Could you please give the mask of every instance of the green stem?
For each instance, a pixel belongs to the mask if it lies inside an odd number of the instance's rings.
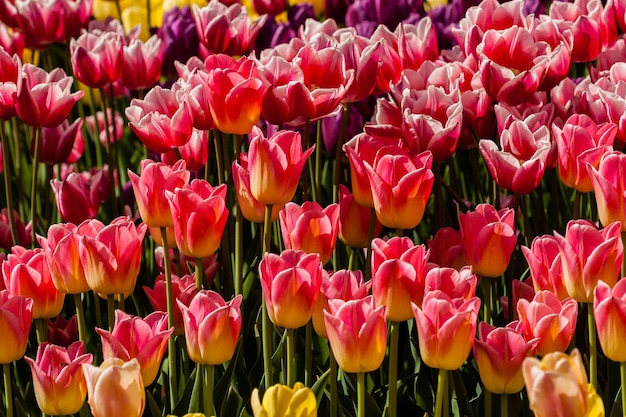
[[[214,140],[213,139],[213,130],[210,129],[206,131],[207,149],[209,149],[210,150],[213,145]],[[210,170],[210,164],[207,160],[207,163],[205,164],[204,175],[204,179],[209,182]]]
[[[241,294],[243,290],[243,225],[244,221],[243,214],[239,206],[236,206],[235,221],[235,268],[234,285],[235,295]],[[235,135],[235,160],[238,160],[243,140],[243,135]]]
[[[349,247],[347,249],[349,254],[348,257],[348,270],[354,270],[355,263],[357,250],[355,248]]]
[[[11,363],[3,364],[3,372],[5,392],[5,396],[6,416],[9,417],[13,417],[14,412],[13,411],[13,400],[11,376]]]
[[[365,383],[365,373],[359,372],[357,375],[357,417],[365,417],[365,388],[366,390]]]
[[[309,194],[310,182],[313,176],[313,168],[311,158],[308,158],[306,162],[306,173],[303,173],[302,178],[302,200],[305,201],[309,200]],[[308,149],[309,145],[310,129],[310,120],[307,118],[304,125],[302,139],[303,149]]]
[[[35,138],[34,155],[32,163],[31,194],[31,199],[30,216],[32,223],[32,238],[33,242],[36,242],[37,218],[36,219],[37,189],[37,182],[39,162],[40,149],[41,133],[41,128],[36,126],[35,131]]]
[[[621,390],[622,412],[622,416],[626,417],[626,362],[621,362],[620,365],[620,372]]]
[[[376,224],[376,213],[373,207],[370,210],[370,215],[368,233],[368,243],[366,259],[365,268],[365,281],[367,282],[371,277],[371,266],[372,246],[371,244],[374,237],[375,228]]]
[[[214,391],[214,365],[203,365],[204,371],[204,398],[205,416],[210,417],[215,415],[215,410],[213,397]]]
[[[346,103],[342,113],[342,118],[341,122],[339,135],[338,140],[336,145],[335,154],[333,184],[333,201],[335,204],[338,200],[338,186],[341,181],[341,166],[343,154],[343,146],[349,120],[349,116],[350,110],[352,103]]]
[[[171,265],[167,240],[167,227],[160,227],[164,257],[164,263],[166,287],[166,301],[168,316],[168,328],[174,327],[174,303],[172,287],[171,272]],[[168,342],[168,365],[169,371],[170,405],[172,412],[177,403],[177,377],[176,354],[175,338],[170,336]]]
[[[84,342],[86,347],[87,341],[87,336],[84,311],[81,296],[81,294],[73,294],[75,305],[76,315],[78,324],[79,340]]]
[[[508,394],[504,393],[500,395],[500,417],[508,417]]]
[[[434,417],[441,417],[443,408],[445,403],[446,408],[448,406],[447,402],[447,398],[444,399],[445,395],[446,389],[445,389],[448,383],[448,371],[444,369],[439,369],[438,374],[438,381],[436,397],[435,410]]]
[[[330,354],[329,364],[330,370],[329,382],[330,400],[330,417],[337,417],[338,406],[337,389],[338,365],[335,357],[331,349]]]
[[[389,387],[388,391],[387,404],[389,412],[388,416],[397,417],[397,385],[398,363],[399,335],[400,322],[390,321],[390,335],[389,358],[389,366],[388,379]]]
[[[322,119],[319,119],[316,124],[316,138],[315,161],[315,174],[313,188],[313,201],[321,202],[322,162]]]
[[[195,271],[196,287],[196,291],[200,291],[203,287],[204,275],[204,267],[201,258],[195,258]]]
[[[313,383],[313,348],[312,344],[313,338],[313,326],[310,320],[305,327],[305,384],[307,387],[311,387]]]
[[[286,342],[287,346],[286,353],[287,377],[287,384],[289,387],[293,387],[296,381],[295,368],[295,329],[289,328],[285,330],[286,332]]]
[[[492,294],[491,288],[492,286],[492,279],[488,277],[487,278],[483,277],[484,282],[485,280],[484,291],[484,317],[483,319],[486,323],[491,324],[492,316],[491,304]]]
[[[92,291],[92,294],[94,298],[95,313],[96,319],[96,327],[102,328],[102,322],[101,303],[100,298],[98,294],[94,291]]]
[[[589,369],[590,382],[596,391],[598,390],[597,381],[597,341],[595,321],[593,309],[593,303],[587,303],[588,322],[589,338],[589,363],[590,371]]]
[[[115,294],[108,294],[107,297],[107,310],[108,328],[110,332],[113,331],[114,324],[115,318]]]
[[[18,244],[18,235],[14,212],[14,206],[12,193],[11,176],[11,165],[10,148],[8,142],[8,138],[5,131],[4,121],[0,121],[0,139],[2,143],[3,167],[5,190],[7,206],[7,214],[9,222],[12,241],[13,246]]]
[[[117,199],[117,188],[115,180],[115,173],[117,165],[114,160],[113,156],[110,129],[109,130],[110,122],[108,116],[106,94],[104,88],[100,88],[101,102],[101,109],[103,113],[105,138],[106,138],[105,145],[105,149],[107,154],[108,174],[111,189],[113,216],[117,217],[119,213]],[[112,114],[114,115],[113,111],[112,109]]]
[[[263,358],[265,377],[265,387],[266,389],[273,385],[272,350],[272,332],[271,328],[272,324],[269,319],[265,297],[262,297],[262,342]],[[266,205],[265,212],[264,226],[263,231],[264,231],[262,253],[263,256],[270,251],[271,235],[271,225],[272,205]]]
[[[34,319],[38,344],[40,344],[48,340],[47,324],[47,320],[45,319]]]
[[[487,417],[492,417],[492,393],[489,391],[484,391],[484,416]]]
[[[576,189],[574,199],[574,203],[572,217],[574,219],[579,219],[581,215],[581,201],[582,193]]]

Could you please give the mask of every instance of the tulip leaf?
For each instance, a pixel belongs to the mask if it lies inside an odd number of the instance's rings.
[[[148,390],[146,390],[146,397],[147,401],[150,411],[151,415],[155,416],[163,414],[160,408],[151,392]]]
[[[196,368],[191,373],[191,375],[187,379],[185,384],[183,393],[178,402],[174,408],[172,414],[177,415],[183,415],[187,413],[188,404],[189,404],[191,400],[191,396],[193,389],[193,384],[192,383],[195,379]]]
[[[330,368],[320,376],[311,388],[316,397],[318,408],[324,393],[325,388],[330,375]]]
[[[242,404],[243,400],[235,390],[230,386],[227,394],[222,404],[220,415],[220,417],[225,417],[234,416],[239,414],[239,410]]]
[[[198,374],[197,370],[197,366],[196,369],[192,372],[192,376],[194,380],[188,411],[190,413],[201,412],[203,409],[202,401],[203,379],[200,377],[196,377]]]
[[[623,415],[622,413],[621,394],[622,387],[620,387],[616,393],[616,397],[613,403],[610,415],[609,417],[619,417]]]

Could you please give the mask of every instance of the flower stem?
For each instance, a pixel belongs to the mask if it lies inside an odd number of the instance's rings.
[[[81,294],[74,294],[73,296],[74,298],[76,314],[78,324],[79,340],[83,341],[86,346],[87,342],[87,336],[84,311],[81,296]]]
[[[365,417],[365,373],[359,372],[357,375],[357,417]]]
[[[492,394],[490,391],[484,390],[484,416],[487,417],[492,417]]]
[[[286,351],[287,379],[287,384],[289,387],[293,387],[296,381],[295,370],[295,329],[289,328],[285,330],[286,332],[286,339],[287,347]]]
[[[47,321],[47,319],[34,319],[37,338],[38,344],[40,344],[48,340]]]
[[[389,357],[389,361],[388,382],[389,386],[387,400],[387,405],[389,412],[389,416],[395,417],[397,414],[397,384],[399,337],[399,328],[400,322],[390,321],[390,334]]]
[[[589,363],[590,371],[589,369],[590,382],[596,391],[598,390],[597,383],[597,341],[595,321],[592,303],[588,303],[587,306],[588,319],[589,341]]]
[[[312,323],[310,320],[305,327],[305,384],[307,387],[311,387],[313,383],[313,348],[312,344],[313,334],[313,328]]]
[[[373,207],[370,210],[370,215],[368,233],[368,243],[366,259],[365,268],[365,281],[367,282],[371,277],[371,269],[372,269],[371,265],[372,247],[371,243],[373,239],[376,225],[376,213]]]
[[[622,412],[622,416],[626,417],[626,362],[621,362],[620,364],[620,368],[621,390]]]
[[[109,128],[110,124],[107,105],[106,94],[104,88],[100,89],[102,111],[104,120],[105,144],[105,149],[107,154],[108,174],[111,190],[113,215],[114,217],[118,216],[119,211],[117,199],[117,189],[115,179],[116,175],[115,174],[117,166],[114,160],[112,149],[113,145],[111,138],[111,133]],[[114,118],[114,111],[112,108],[112,114]]]
[[[492,314],[491,306],[492,296],[492,278],[483,278],[485,282],[484,291],[484,317],[483,319],[486,323],[491,324]]]
[[[500,395],[500,417],[508,417],[508,394],[504,393]]]
[[[171,275],[171,265],[167,240],[167,227],[160,227],[164,257],[164,263],[166,287],[166,301],[168,316],[168,328],[174,327],[174,305]],[[171,410],[173,410],[177,402],[177,379],[176,356],[176,349],[174,337],[170,336],[168,342],[168,355],[169,381]]]
[[[110,332],[113,331],[114,324],[115,318],[115,294],[108,294],[107,297],[107,310],[108,328]]]
[[[13,246],[18,244],[18,233],[14,215],[13,200],[11,182],[11,163],[10,150],[8,142],[8,138],[5,131],[4,121],[0,121],[0,138],[1,142],[3,159],[3,167],[5,190],[7,206],[7,214],[9,222],[12,241]]]
[[[31,194],[31,199],[30,216],[32,223],[32,238],[33,242],[36,242],[37,219],[36,220],[37,188],[37,182],[39,162],[41,134],[41,128],[36,126],[35,131],[35,139],[34,154],[32,163]]]
[[[330,354],[329,364],[330,370],[329,382],[330,400],[330,417],[337,417],[338,404],[337,391],[338,364],[331,349]]]
[[[209,417],[215,415],[214,400],[213,401],[214,385],[214,365],[205,364],[201,366],[204,368],[204,398],[205,416]]]
[[[439,369],[435,408],[435,417],[442,417],[442,412],[444,405],[444,401],[446,407],[448,406],[447,401],[446,394],[445,396],[446,389],[445,389],[448,383],[448,371],[444,369]]]
[[[272,342],[271,323],[269,319],[265,297],[262,297],[262,342],[263,358],[265,378],[265,387],[266,389],[273,385],[272,352]],[[266,205],[265,210],[263,245],[262,250],[263,254],[270,252],[271,234],[271,225],[272,205]]]
[[[201,258],[195,258],[195,275],[196,287],[196,291],[200,291],[203,287],[204,273],[204,267]]]
[[[11,380],[11,364],[6,362],[3,366],[3,375],[5,391],[5,395],[6,415],[8,417],[13,417],[13,400]]]
[[[340,184],[341,170],[341,165],[343,154],[343,146],[346,134],[349,118],[351,103],[346,103],[344,108],[342,112],[342,116],[339,135],[335,151],[335,155],[333,183],[333,201],[335,204],[338,200],[338,185]]]
[[[316,138],[315,161],[315,172],[314,183],[312,188],[313,192],[313,201],[321,202],[321,186],[322,178],[321,180],[322,172],[322,119],[319,119],[316,124]]]

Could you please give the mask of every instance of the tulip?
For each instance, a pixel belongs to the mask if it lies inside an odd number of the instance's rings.
[[[250,401],[254,417],[280,417],[284,416],[301,417],[317,417],[317,403],[315,395],[309,388],[298,382],[291,389],[289,386],[278,384],[269,387],[260,401],[258,389],[254,388]]]
[[[450,227],[446,227],[438,230],[435,234],[432,239],[427,239],[427,245],[430,251],[430,261],[443,267],[452,267],[458,270],[469,264],[465,256],[460,231]]]
[[[184,146],[173,149],[161,154],[161,161],[172,167],[179,159],[185,160],[186,168],[193,173],[201,170],[205,167],[209,157],[208,141],[205,133],[194,128],[189,141]]]
[[[174,222],[174,232],[177,246],[181,253],[189,257],[200,258],[208,257],[217,251],[220,244],[228,216],[225,199],[226,195],[226,184],[213,188],[207,181],[196,179],[189,184],[177,189],[173,192],[166,190],[166,194]]]
[[[189,4],[181,8],[176,7],[164,13],[162,26],[158,30],[157,35],[162,41],[162,53],[163,59],[162,72],[165,77],[172,78],[176,73],[175,62],[187,62],[188,59],[194,56],[199,56],[199,41],[195,22]]]
[[[0,120],[7,120],[15,115],[15,104],[17,100],[17,90],[18,80],[21,76],[21,61],[17,55],[12,56],[4,49],[0,47]]]
[[[85,378],[82,372],[82,363],[91,364],[94,356],[90,353],[84,354],[84,342],[75,342],[66,348],[44,342],[38,346],[37,355],[35,360],[28,357],[24,358],[30,366],[32,374],[34,390],[37,403],[42,412],[49,415],[71,415],[77,413],[83,405],[87,392]]]
[[[191,359],[198,364],[211,365],[218,365],[230,360],[235,352],[241,329],[242,319],[240,307],[243,296],[239,295],[227,303],[218,293],[208,290],[201,290],[193,298],[188,307],[178,300],[178,305],[182,312],[185,330],[185,337],[187,344],[187,351]]]
[[[172,274],[172,295],[174,299],[188,307],[196,292],[195,282],[195,275],[186,275],[182,277]],[[156,311],[167,312],[165,277],[162,273],[155,279],[154,288],[144,286],[143,289],[152,307]],[[174,304],[174,322],[175,334],[184,334],[184,330],[183,315],[178,303]]]
[[[451,299],[459,298],[470,299],[475,296],[477,281],[477,277],[472,272],[471,267],[465,266],[458,271],[455,269],[447,267],[433,267],[429,269],[424,280],[424,294],[434,290],[440,290],[447,294]]]
[[[28,343],[29,335],[32,321],[33,299],[17,295],[13,295],[9,290],[2,290],[0,293],[0,332],[3,336],[4,343],[0,349],[0,364],[9,364],[14,361],[18,360],[24,356]]]
[[[24,296],[33,299],[32,316],[35,319],[56,317],[63,309],[64,294],[57,290],[52,280],[43,249],[28,249],[18,246],[14,246],[7,258],[2,264],[2,273],[5,287],[14,295]]]
[[[163,312],[154,312],[144,318],[133,316],[118,309],[115,313],[115,322],[112,333],[96,327],[96,332],[101,336],[103,356],[104,360],[111,358],[120,358],[126,363],[135,357],[141,366],[142,379],[145,386],[151,385],[158,373],[167,345],[168,340],[174,329],[167,329],[167,314]]]
[[[101,33],[85,32],[76,39],[72,39],[70,43],[70,53],[73,70],[77,80],[89,87],[94,88],[102,88],[116,81],[120,78],[122,72],[124,55],[124,40],[121,34],[109,31],[99,32]]]
[[[365,167],[369,178],[374,207],[378,219],[384,226],[397,229],[412,229],[419,224],[423,216],[434,181],[434,175],[431,169],[432,161],[432,154],[428,151],[416,155],[407,153],[399,148],[389,147],[387,152],[379,152],[372,166],[366,163]]]
[[[405,321],[413,317],[411,303],[421,305],[424,294],[424,282],[426,275],[429,252],[424,245],[414,245],[409,237],[394,237],[386,241],[378,238],[372,240],[372,292],[377,307],[383,305],[387,307],[387,319],[397,322]]]
[[[338,237],[344,244],[353,248],[364,248],[370,245],[369,229],[369,225],[372,220],[375,222],[373,237],[377,237],[382,230],[382,225],[376,218],[372,219],[373,214],[370,208],[360,205],[356,200],[354,196],[344,184],[339,184],[339,220]]]
[[[57,68],[48,73],[44,69],[26,63],[22,68],[22,75],[18,78],[16,111],[19,118],[27,125],[38,127],[56,127],[67,118],[75,104],[83,95],[83,91],[71,92],[71,87],[73,80],[72,76],[67,76],[62,69]]]
[[[64,120],[59,126],[48,128],[43,128],[41,132],[40,153],[39,161],[49,165],[59,164],[67,161],[72,152],[77,139],[82,140],[79,136],[82,125],[82,119],[77,119],[71,124]],[[34,141],[31,141],[31,156],[34,156]]]
[[[622,324],[626,313],[626,306],[625,302],[626,298],[626,280],[620,279],[614,287],[612,288],[603,281],[599,281],[594,292],[594,300],[593,309],[597,328],[597,332],[601,347],[606,357],[615,362],[626,362],[626,355],[624,351],[622,343],[626,340],[626,333]]]
[[[50,182],[55,198],[58,211],[64,221],[78,224],[86,220],[95,218],[101,205],[108,197],[108,193],[103,195],[101,191],[104,171],[99,171],[92,175],[89,172],[77,173],[72,172],[63,180],[52,179]]]
[[[548,290],[554,293],[561,301],[569,296],[563,280],[562,265],[558,241],[551,234],[533,238],[531,247],[521,246],[522,252],[528,263],[532,279],[532,283],[535,291]]]
[[[96,417],[102,417],[114,415],[121,415],[131,417],[138,417],[142,415],[145,407],[145,390],[141,375],[141,367],[136,358],[126,362],[118,358],[111,358],[106,360],[98,367],[88,364],[83,364],[82,369],[87,385],[88,401],[92,415]]]
[[[465,255],[476,274],[487,277],[499,277],[506,269],[516,244],[514,211],[510,208],[498,211],[492,206],[488,204],[479,204],[474,211],[459,214],[459,224]]]
[[[605,227],[614,222],[619,221],[621,225],[622,231],[626,231],[626,202],[624,190],[626,183],[626,156],[621,152],[609,152],[603,155],[598,165],[597,169],[591,165],[586,166],[592,182],[594,193],[598,208],[598,216],[603,226]]]
[[[79,340],[77,315],[73,315],[67,320],[62,314],[53,319],[48,319],[47,328],[49,342],[57,346],[68,347],[73,343]]]
[[[523,335],[519,330],[519,322],[513,322],[505,327],[496,328],[482,321],[478,326],[478,338],[475,340],[473,350],[482,382],[489,392],[499,394],[512,394],[521,391],[524,386],[524,382],[522,374],[522,363],[526,357],[532,356],[533,348],[537,341],[536,339],[526,341]]]
[[[286,249],[279,255],[270,253],[266,253],[259,266],[259,270],[263,295],[270,320],[276,325],[288,329],[294,329],[304,326],[311,318],[321,289],[322,273],[322,264],[318,253],[308,254],[302,251]]]
[[[386,316],[386,306],[375,307],[373,298],[369,296],[364,298],[345,301],[339,299],[329,300],[328,309],[324,311],[324,318],[331,349],[339,366],[344,372],[357,373],[371,372],[379,368],[385,356],[387,335]]]
[[[30,221],[26,226],[19,217],[19,215],[16,210],[13,210],[13,218],[15,222],[17,231],[17,240],[16,244],[26,247],[30,246],[32,242],[32,224]],[[9,221],[8,210],[7,208],[3,208],[0,212],[0,247],[9,251],[14,244],[11,233]]]
[[[560,249],[564,284],[569,295],[579,302],[592,303],[594,296],[593,291],[600,279],[610,286],[614,286],[620,276],[623,254],[623,246],[621,238],[621,226],[619,222],[612,223],[600,231],[591,222],[584,220],[571,220],[567,225],[565,236],[554,233]]]
[[[233,179],[237,200],[238,209],[240,209],[244,218],[255,223],[263,223],[265,219],[265,213],[266,205],[258,201],[251,193],[250,177],[250,173],[248,169],[248,153],[240,153],[239,157],[239,161],[233,161],[232,165]],[[274,222],[279,218],[279,214],[284,205],[272,205],[271,221]]]
[[[318,203],[306,201],[300,206],[294,203],[287,203],[280,213],[280,223],[283,240],[286,249],[299,250],[308,253],[318,253],[323,264],[327,263],[332,256],[336,242],[338,230],[339,204],[332,204],[323,209]]]
[[[267,139],[261,130],[255,127],[250,136],[250,144],[248,154],[248,168],[250,175],[250,190],[254,198],[261,203],[280,206],[285,204],[293,198],[300,179],[301,174],[307,159],[314,150],[314,146],[302,152],[300,133],[284,130],[277,133]]]
[[[425,364],[431,367],[443,370],[456,370],[464,363],[472,349],[477,321],[478,312],[480,308],[480,300],[477,296],[467,300],[460,298],[452,299],[440,290],[429,291],[425,296],[421,308],[414,304],[412,306],[417,325],[420,353]]]
[[[414,24],[403,23],[396,28],[396,34],[398,37],[399,54],[402,61],[402,65],[404,69],[410,68],[416,70],[421,66],[424,61],[435,61],[439,55],[439,51],[437,39],[437,32],[431,18],[427,16],[419,20],[418,24]]]
[[[129,171],[128,173],[140,214],[144,223],[151,227],[168,227],[174,224],[168,201],[165,195],[165,191],[173,191],[178,188],[189,182],[190,173],[186,170],[184,161],[179,161],[171,167],[167,165],[149,160],[143,160],[141,163],[141,176]]]
[[[183,92],[170,90],[156,86],[148,92],[143,100],[133,99],[125,111],[131,129],[149,150],[160,153],[165,152],[173,148],[185,145],[189,141],[192,134],[193,122],[190,106],[183,98]]]
[[[121,76],[120,80],[123,86],[132,90],[140,90],[149,88],[155,85],[158,81],[161,75],[162,60],[161,51],[162,41],[156,35],[151,37],[145,43],[139,39],[132,39],[123,49],[123,60]]]
[[[531,408],[536,417],[598,417],[604,416],[604,406],[601,398],[596,392],[592,384],[588,383],[587,376],[579,350],[575,348],[570,355],[560,352],[550,353],[540,360],[533,358],[525,358],[522,367],[522,372]]]
[[[343,31],[336,31],[334,36],[339,37],[340,42],[337,47],[344,57],[346,69],[355,70],[354,80],[348,89],[343,99],[344,103],[357,102],[364,99],[371,94],[376,86],[377,76],[379,69],[382,65],[381,51],[383,48],[382,41],[374,42],[362,36],[357,35],[355,30],[347,29]]]
[[[535,349],[537,355],[544,356],[553,351],[565,351],[569,345],[575,331],[577,320],[578,306],[575,300],[568,298],[561,301],[554,294],[547,290],[543,290],[536,293],[531,302],[525,299],[519,299],[517,303],[517,311],[526,340],[539,339]]]
[[[97,220],[92,220],[79,227],[94,227],[94,233],[89,235],[83,235],[80,240],[79,250],[80,258],[88,285],[94,291],[106,295],[123,294],[126,298],[134,289],[141,264],[141,252],[143,240],[146,230],[146,224],[136,226],[133,220],[127,217],[120,217],[113,220],[109,225],[105,225]]]

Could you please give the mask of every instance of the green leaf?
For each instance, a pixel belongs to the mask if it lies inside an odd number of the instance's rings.
[[[148,405],[152,416],[156,416],[163,415],[163,413],[150,391],[146,390],[146,396]]]
[[[330,376],[330,368],[320,376],[311,388],[316,397],[318,407],[324,394],[325,389],[328,380]]]
[[[196,377],[198,374],[197,370],[199,365],[192,372],[191,376],[194,377],[194,382],[188,409],[188,413],[203,412],[203,402],[202,404],[203,397],[202,393],[203,387],[203,377]]]
[[[239,411],[243,404],[243,400],[237,393],[232,386],[230,386],[227,394],[222,404],[220,415],[220,417],[228,417],[238,415]]]

